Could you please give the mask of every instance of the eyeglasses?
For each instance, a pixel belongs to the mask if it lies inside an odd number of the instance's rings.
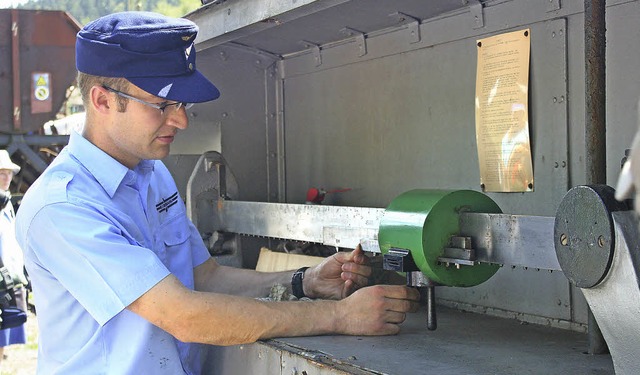
[[[190,109],[193,105],[193,103],[179,102],[164,102],[156,104],[157,103],[151,103],[140,99],[105,85],[102,85],[103,88],[109,91],[114,93],[119,96],[138,102],[142,104],[159,110],[161,115],[165,115],[165,110],[169,107],[174,106],[174,111],[177,111],[181,108]]]

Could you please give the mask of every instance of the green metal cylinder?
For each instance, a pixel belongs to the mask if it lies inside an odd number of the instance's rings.
[[[379,244],[382,252],[386,254],[390,248],[409,250],[417,266],[426,277],[440,285],[466,287],[477,285],[487,280],[497,272],[499,266],[484,263],[471,266],[449,267],[438,263],[438,258],[443,255],[444,249],[448,244],[451,236],[459,234],[459,212],[501,213],[500,208],[491,198],[477,191],[467,190],[450,191],[442,190],[426,190],[418,189],[403,193],[393,200],[384,213],[379,229]]]

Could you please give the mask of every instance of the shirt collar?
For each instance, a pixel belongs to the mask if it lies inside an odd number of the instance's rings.
[[[69,143],[67,147],[71,155],[90,172],[107,193],[112,198],[130,170],[125,166],[106,153],[90,142],[77,132],[72,131],[70,137]],[[153,169],[155,160],[143,160],[135,167],[134,173],[145,174],[150,173]]]

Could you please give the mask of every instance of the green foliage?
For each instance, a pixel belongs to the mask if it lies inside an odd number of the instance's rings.
[[[201,0],[84,0],[80,1],[76,0],[29,0],[17,8],[22,9],[59,10],[64,10],[70,13],[80,24],[85,24],[92,20],[111,13],[130,10],[151,11],[175,17],[180,17],[198,8],[201,4]]]

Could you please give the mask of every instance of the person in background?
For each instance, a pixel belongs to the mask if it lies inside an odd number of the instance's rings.
[[[14,175],[20,171],[20,167],[11,161],[9,153],[5,150],[0,150],[0,258],[14,280],[16,306],[23,311],[27,311],[26,292],[25,287],[27,283],[24,273],[23,253],[15,238],[15,214],[13,206],[11,202],[10,185]],[[26,335],[25,324],[18,325],[20,326],[0,330],[0,366],[4,356],[4,348],[10,345],[26,343]]]
[[[78,82],[86,109],[86,122],[81,134],[72,132],[69,143],[27,191],[19,208],[16,231],[37,300],[39,331],[38,373],[47,374],[201,374],[200,344],[235,345],[267,338],[332,334],[363,335],[388,335],[398,333],[407,313],[418,310],[419,291],[400,285],[367,285],[372,270],[362,249],[334,254],[315,267],[293,271],[268,273],[219,265],[208,252],[196,227],[187,217],[185,205],[166,166],[160,160],[169,155],[171,143],[188,125],[188,104],[212,101],[220,96],[218,89],[196,69],[195,37],[199,29],[192,21],[145,12],[121,12],[102,17],[84,26],[77,36],[76,51]],[[314,301],[272,302],[256,299],[267,296],[273,284],[282,284],[298,298],[306,296]]]

